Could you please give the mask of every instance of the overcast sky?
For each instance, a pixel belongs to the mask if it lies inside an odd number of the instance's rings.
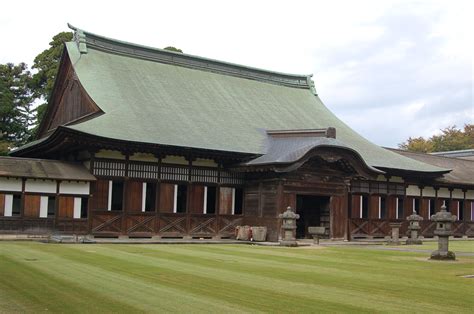
[[[171,45],[181,48],[187,53],[276,71],[300,74],[313,73],[317,91],[325,104],[346,123],[367,138],[379,145],[395,147],[410,136],[429,136],[450,125],[461,127],[466,123],[474,123],[473,85],[474,27],[473,19],[474,1],[260,1],[149,1],[30,1],[2,1],[0,20],[0,63],[13,62],[25,62],[30,65],[36,55],[46,48],[52,36],[61,31],[67,31],[67,22],[87,31],[114,38],[160,48]]]

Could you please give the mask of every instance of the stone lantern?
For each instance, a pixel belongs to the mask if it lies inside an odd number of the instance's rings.
[[[280,246],[297,246],[296,237],[295,238],[296,228],[296,220],[299,219],[299,215],[294,212],[290,206],[289,206],[285,212],[279,215],[279,218],[282,219],[282,224],[283,236],[280,242]]]
[[[449,242],[449,236],[452,235],[452,222],[456,221],[456,216],[446,211],[446,206],[443,204],[440,211],[434,215],[431,216],[431,220],[436,221],[436,228],[434,234],[438,236],[438,250],[434,251],[431,255],[431,259],[444,260],[455,260],[455,253],[448,250]]]
[[[393,245],[400,245],[399,234],[400,226],[401,228],[402,224],[401,222],[390,222],[389,225],[391,228],[391,237],[388,243],[388,244]]]
[[[424,220],[423,219],[420,215],[417,214],[415,210],[414,209],[412,215],[408,216],[407,219],[409,223],[408,229],[409,231],[409,237],[406,241],[407,246],[408,245],[413,244],[422,244],[422,240],[418,237],[418,233],[421,228],[420,225],[420,221]]]

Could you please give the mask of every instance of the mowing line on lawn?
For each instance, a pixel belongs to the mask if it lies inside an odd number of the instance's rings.
[[[77,312],[89,312],[101,310],[100,304],[104,302],[108,304],[110,312],[125,311],[131,311],[136,309],[127,305],[119,300],[114,300],[102,294],[98,295],[92,291],[85,289],[78,284],[49,274],[40,270],[32,265],[40,262],[15,259],[2,255],[0,261],[1,276],[0,283],[0,291],[2,291],[1,302],[2,306],[0,312],[26,312],[30,311],[37,312],[47,311],[72,313]],[[34,281],[34,288],[30,285]],[[58,299],[62,301],[58,303]]]
[[[142,280],[153,280],[153,273],[162,271],[172,275],[167,282],[184,290],[189,290],[196,293],[200,293],[205,297],[213,297],[217,300],[225,300],[229,302],[234,302],[236,307],[244,305],[255,309],[276,312],[294,303],[296,310],[310,312],[316,307],[330,311],[342,310],[349,311],[358,311],[362,309],[354,305],[324,300],[315,295],[308,296],[296,295],[289,295],[286,289],[278,290],[271,286],[263,288],[253,280],[244,281],[240,280],[228,280],[232,277],[238,278],[244,275],[239,271],[228,272],[228,276],[221,276],[222,272],[213,267],[205,269],[194,264],[177,262],[167,254],[164,260],[146,256],[142,256],[121,250],[116,251],[118,245],[108,247],[103,247],[95,253],[101,255],[106,259],[120,261],[114,265],[128,265],[127,269],[110,268],[105,265],[100,266],[110,271],[122,272],[133,277],[138,277]],[[73,254],[68,254],[67,258],[78,258]],[[83,249],[77,245],[70,248]],[[290,289],[292,282],[288,282]],[[82,254],[77,251],[78,257]],[[133,246],[128,247],[133,250]],[[262,304],[262,300],[267,301]],[[183,267],[187,269],[184,272]]]
[[[209,312],[209,310],[221,312],[241,312],[247,310],[243,304],[238,309],[233,305],[222,301],[204,298],[200,295],[185,293],[179,289],[175,289],[162,285],[157,281],[151,282],[140,280],[134,277],[106,270],[102,265],[92,265],[97,262],[101,262],[105,265],[111,265],[115,260],[97,260],[91,264],[81,262],[81,256],[76,256],[76,261],[60,255],[67,255],[68,251],[74,251],[67,247],[59,245],[38,245],[26,248],[22,245],[19,249],[21,252],[16,251],[14,246],[10,246],[8,255],[20,261],[26,256],[33,257],[39,261],[30,264],[36,271],[44,273],[51,277],[77,283],[83,288],[91,291],[100,297],[104,296],[103,300],[104,310],[109,310],[110,304],[105,303],[107,297],[113,298],[113,302],[123,302],[134,308],[133,312],[141,311],[188,312]],[[57,300],[66,305],[68,300]],[[128,308],[124,307],[120,312],[126,312]],[[124,268],[129,266],[121,264],[119,267]],[[72,289],[69,293],[76,293]]]
[[[241,271],[238,275],[235,274],[236,270],[222,269],[222,265],[217,264],[205,266],[201,266],[198,259],[195,258],[191,260],[186,256],[178,258],[165,254],[164,249],[159,256],[142,255],[138,261],[139,264],[152,265],[158,264],[163,267],[197,275],[204,274],[209,278],[224,279],[235,284],[249,284],[261,291],[270,288],[271,286],[272,290],[287,294],[293,297],[301,297],[303,296],[317,300],[331,301],[349,305],[356,304],[372,309],[380,309],[388,301],[391,306],[402,308],[413,309],[412,305],[407,304],[407,298],[412,294],[410,288],[404,291],[403,298],[394,297],[391,291],[387,292],[379,287],[379,290],[373,295],[367,293],[370,289],[366,291],[356,291],[339,288],[329,287],[328,285],[306,284],[301,284],[294,281],[295,277],[291,277],[293,281],[275,279],[271,277],[261,276],[249,274]],[[101,254],[105,254],[112,258],[121,259],[130,263],[135,259],[136,253],[125,252],[127,249],[136,250],[136,248],[128,246],[110,246],[102,250]],[[434,310],[444,303],[433,304],[433,297],[428,297],[426,301],[420,300],[420,296],[416,296],[412,299],[428,312]],[[437,289],[441,293],[433,293],[436,297],[446,295],[446,291]],[[451,305],[455,308],[462,310],[462,306],[453,302]],[[174,246],[165,248],[168,250],[177,250]],[[425,295],[431,295],[429,290],[422,293]],[[144,250],[142,246],[139,250]],[[340,296],[345,296],[342,300]],[[410,287],[409,282],[407,287]]]
[[[21,298],[22,290],[35,289],[35,282],[46,276],[58,287],[75,290],[79,296],[92,294],[102,301],[96,308],[102,312],[112,308],[108,304],[118,301],[131,311],[230,312],[268,311],[319,312],[409,311],[426,312],[438,311],[467,312],[474,306],[471,296],[473,291],[471,282],[464,278],[455,277],[454,274],[471,270],[474,263],[458,264],[429,263],[415,260],[406,262],[403,258],[423,256],[419,254],[387,252],[344,248],[330,248],[322,250],[308,250],[243,246],[195,245],[46,245],[35,243],[0,243],[0,257],[9,257],[9,269],[22,268],[20,273],[14,272],[8,279],[13,282],[19,276],[18,282],[32,274],[33,283],[24,282],[15,287],[2,282],[6,277],[0,277],[0,305],[4,303],[5,289],[9,290],[8,298],[16,294],[12,307],[22,311],[33,306]],[[42,305],[54,301],[53,289],[44,284],[44,294],[51,295],[51,300],[43,301]],[[73,298],[70,307],[80,306],[83,299]],[[26,295],[29,299],[34,300],[36,296]],[[435,278],[432,273],[443,273]],[[401,261],[392,260],[401,255]],[[58,300],[59,305],[67,300]],[[12,294],[11,289],[19,290]]]

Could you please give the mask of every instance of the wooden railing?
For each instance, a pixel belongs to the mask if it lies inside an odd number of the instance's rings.
[[[83,219],[61,218],[57,219],[53,218],[7,217],[0,217],[0,233],[9,234],[7,233],[14,234],[20,233],[27,234],[49,234],[53,233],[72,234],[88,234],[87,219]]]
[[[398,222],[402,223],[400,230],[400,236],[404,236],[408,235],[408,221],[404,220],[367,219],[353,218],[349,220],[349,228],[351,236],[351,239],[364,238],[382,238],[391,235],[391,229],[389,225],[390,222]],[[454,237],[461,237],[463,236],[474,237],[474,221],[455,221],[452,227]],[[430,220],[424,220],[420,222],[420,235],[426,238],[434,237],[434,231],[436,227],[436,223]]]
[[[178,213],[130,212],[125,213],[117,211],[92,211],[90,219],[91,230],[91,234],[98,236],[110,236],[127,235],[131,237],[149,237],[153,236],[170,237],[231,237],[235,236],[235,227],[242,223],[242,216],[238,215],[193,214]]]

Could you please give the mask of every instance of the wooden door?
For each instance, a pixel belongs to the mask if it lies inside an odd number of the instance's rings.
[[[27,217],[35,218],[39,218],[40,206],[40,202],[41,198],[40,195],[29,195],[27,193],[24,197],[24,216]]]
[[[160,183],[160,196],[159,207],[159,211],[163,213],[172,213],[174,208],[174,201],[175,185],[173,184],[164,183]]]

